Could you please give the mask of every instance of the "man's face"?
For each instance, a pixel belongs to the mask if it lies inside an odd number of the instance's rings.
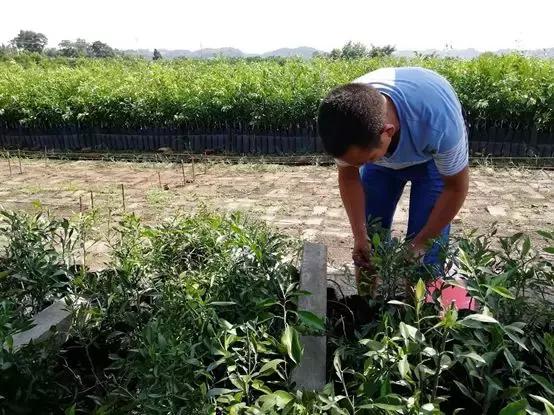
[[[391,136],[385,131],[381,136],[379,145],[370,149],[356,146],[350,146],[345,154],[338,159],[345,162],[352,166],[359,167],[367,163],[373,163],[383,158],[387,151],[391,141]]]

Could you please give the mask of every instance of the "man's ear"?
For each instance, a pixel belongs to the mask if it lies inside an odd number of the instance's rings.
[[[391,138],[393,137],[396,132],[396,127],[392,124],[384,124],[382,131],[382,133],[384,133],[390,137]]]

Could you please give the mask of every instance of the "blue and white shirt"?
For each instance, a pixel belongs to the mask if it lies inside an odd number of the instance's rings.
[[[378,165],[394,169],[400,169],[429,161],[434,158],[439,173],[445,176],[452,176],[463,170],[468,164],[468,150],[467,133],[462,113],[461,105],[454,90],[447,80],[435,72],[427,69],[415,67],[401,67],[399,68],[382,68],[364,75],[352,82],[370,85],[391,99],[395,105],[400,123],[400,137],[397,147],[392,155],[375,162]],[[339,160],[337,165],[346,165]]]

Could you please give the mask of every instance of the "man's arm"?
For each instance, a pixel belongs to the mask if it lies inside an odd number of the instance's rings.
[[[355,244],[354,250],[361,249],[368,250],[367,233],[365,213],[365,198],[358,168],[351,166],[342,167],[338,166],[338,179],[341,198],[349,219],[354,238]]]
[[[425,245],[431,240],[438,237],[441,233],[442,229],[452,221],[462,206],[467,196],[469,185],[469,169],[467,165],[462,171],[452,176],[442,176],[444,183],[444,188],[436,203],[424,228],[417,234],[412,242],[415,253],[421,253],[425,250]]]

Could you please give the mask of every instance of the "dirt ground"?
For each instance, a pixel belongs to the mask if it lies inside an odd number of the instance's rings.
[[[224,211],[241,210],[267,222],[294,236],[328,244],[330,265],[339,267],[350,262],[351,237],[348,221],[341,202],[337,185],[337,173],[335,167],[309,166],[296,167],[262,164],[196,164],[194,182],[191,165],[82,161],[73,162],[34,160],[26,159],[21,161],[21,174],[17,159],[11,158],[11,174],[7,159],[0,159],[0,207],[34,211],[39,205],[58,216],[68,216],[91,208],[92,203],[104,217],[115,216],[123,210],[122,184],[125,196],[125,210],[138,213],[150,223],[179,212],[192,212],[203,206]],[[476,228],[482,229],[497,221],[502,234],[554,228],[554,171],[476,167],[471,170],[470,192],[466,202],[453,224],[453,233]],[[408,187],[398,206],[393,227],[396,232],[404,232],[407,227]]]

